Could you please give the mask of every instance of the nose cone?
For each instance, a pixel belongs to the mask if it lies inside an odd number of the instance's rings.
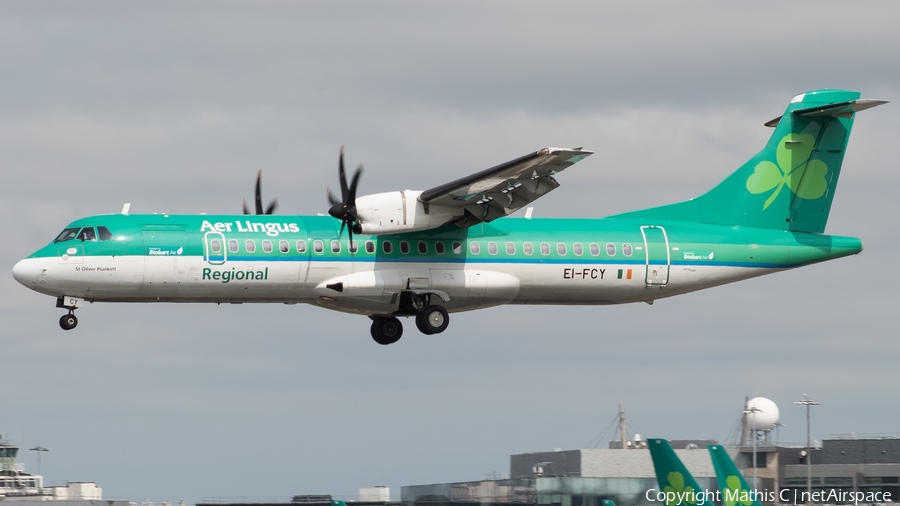
[[[35,287],[40,270],[35,259],[24,259],[16,263],[13,269],[13,276],[18,282],[27,287],[32,289]]]

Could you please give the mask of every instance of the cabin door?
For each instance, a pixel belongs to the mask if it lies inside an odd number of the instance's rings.
[[[647,286],[663,286],[667,284],[669,279],[670,265],[670,252],[667,234],[664,228],[660,226],[641,226],[641,231],[644,242],[645,257],[646,261],[645,282]]]
[[[204,260],[212,265],[223,265],[227,259],[227,255],[225,245],[225,239],[223,234],[219,232],[206,232],[204,236]]]

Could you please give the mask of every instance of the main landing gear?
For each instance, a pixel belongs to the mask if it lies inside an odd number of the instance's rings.
[[[416,316],[416,327],[424,334],[429,335],[441,333],[448,327],[449,321],[449,316],[447,312],[442,306],[436,305],[430,305],[419,311]]]
[[[404,316],[415,316],[416,325],[419,331],[426,335],[438,334],[447,329],[449,322],[449,316],[447,310],[440,305],[430,303],[430,297],[426,294],[420,295],[412,294],[402,298],[400,308],[397,314]],[[400,320],[394,316],[372,316],[371,337],[379,344],[383,345],[392,344],[398,341],[402,335],[403,329]]]

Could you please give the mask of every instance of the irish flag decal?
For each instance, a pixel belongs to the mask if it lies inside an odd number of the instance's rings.
[[[632,279],[632,269],[622,270],[624,269],[618,269],[617,279],[628,279],[628,280]]]

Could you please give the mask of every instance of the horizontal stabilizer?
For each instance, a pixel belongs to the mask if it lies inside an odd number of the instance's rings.
[[[820,117],[824,116],[841,117],[848,117],[856,112],[871,108],[887,103],[889,101],[873,99],[858,99],[834,104],[804,109],[799,109],[792,111],[793,115],[801,117]],[[782,118],[782,115],[765,123],[766,127],[776,127]]]

